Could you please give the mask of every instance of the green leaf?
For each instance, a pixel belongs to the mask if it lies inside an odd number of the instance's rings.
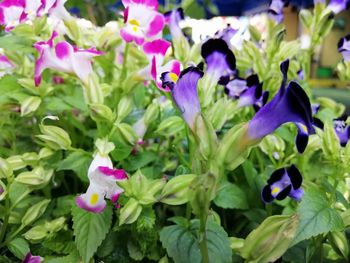
[[[234,209],[247,209],[248,205],[245,192],[238,187],[238,186],[228,182],[225,182],[220,188],[215,199],[214,198],[214,203],[218,206],[227,209],[227,208]]]
[[[191,225],[187,228],[182,225],[174,225],[163,228],[160,234],[160,240],[166,249],[169,256],[173,258],[176,263],[202,263],[202,258],[199,246],[198,238],[199,230],[199,220],[192,220]],[[227,234],[221,226],[212,221],[207,221],[207,241],[209,256],[209,262],[212,263],[217,262],[224,263],[228,263],[232,262],[232,251],[230,247],[230,241],[228,238]]]
[[[80,262],[80,259],[79,254],[75,249],[75,251],[68,255],[63,257],[58,257],[50,259],[46,261],[46,259],[45,258],[45,263],[61,263],[76,262]]]
[[[143,167],[144,167],[158,158],[158,156],[155,152],[149,151],[146,151],[142,152],[137,153],[137,155],[132,158],[129,158],[127,162],[123,165],[123,168],[129,171],[134,171]]]
[[[73,235],[71,231],[61,231],[58,233],[54,235],[56,236],[54,236],[42,243],[43,246],[59,254],[67,254],[71,253],[76,250],[75,243],[74,245],[73,239]]]
[[[27,241],[22,238],[14,238],[8,245],[8,249],[18,258],[22,260],[25,256],[30,250],[29,246],[27,242]],[[2,262],[1,259],[0,262]]]
[[[80,152],[73,152],[65,159],[59,163],[58,167],[58,171],[63,170],[73,170],[79,177],[82,181],[87,182],[89,181],[87,175],[88,168],[91,162],[92,158],[87,154]]]
[[[107,206],[105,210],[101,213],[94,213],[88,212],[74,205],[72,208],[73,226],[75,241],[78,250],[83,260],[83,262],[88,263],[95,253],[102,242],[105,238],[110,228],[112,220],[112,206]]]
[[[315,189],[309,189],[306,193],[301,203],[298,211],[300,218],[300,222],[293,244],[296,244],[301,241],[320,234],[327,233],[331,231],[339,231],[344,228],[344,224],[342,219],[338,212],[332,208],[325,197],[322,193]]]

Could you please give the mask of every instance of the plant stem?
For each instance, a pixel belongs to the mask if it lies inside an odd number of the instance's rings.
[[[127,43],[125,46],[123,57],[123,62],[122,69],[120,77],[120,83],[124,82],[126,76],[127,70],[126,72],[127,68],[127,61],[129,48],[129,44]]]
[[[7,228],[10,214],[10,202],[8,197],[7,196],[5,203],[5,217],[1,228],[0,235],[0,248],[3,245],[2,242],[6,233]]]
[[[209,258],[207,242],[206,227],[207,217],[207,213],[206,215],[202,215],[200,219],[200,220],[199,239],[201,255],[202,255],[202,262],[205,263],[209,263]]]

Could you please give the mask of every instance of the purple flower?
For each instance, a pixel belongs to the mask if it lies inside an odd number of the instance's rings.
[[[203,72],[199,68],[191,66],[181,72],[181,73],[177,81],[177,76],[173,73],[167,72],[163,73],[161,77],[162,83],[163,88],[167,88],[171,90],[172,97],[175,103],[182,114],[183,118],[189,126],[193,131],[195,130],[196,120],[201,113],[201,109],[197,91],[198,80],[203,76]]]
[[[271,203],[274,199],[281,200],[285,199],[288,196],[298,201],[300,201],[303,196],[304,192],[301,187],[302,183],[302,175],[294,164],[288,168],[282,168],[277,170],[272,174],[267,182],[268,184],[263,188],[262,193],[262,198],[265,203]]]
[[[122,181],[128,179],[128,177],[124,170],[120,169],[113,169],[113,164],[108,155],[102,155],[98,152],[90,165],[88,172],[88,176],[90,184],[85,194],[80,195],[76,199],[76,204],[81,208],[94,213],[99,213],[103,211],[106,207],[106,203],[105,198],[110,199],[115,206],[118,207],[117,201],[118,201],[120,194],[124,191],[115,183],[118,181]]]
[[[229,25],[228,23],[226,28],[215,33],[215,38],[223,39],[227,44],[231,49],[233,47],[231,41],[231,40],[235,35],[235,34],[239,31],[233,28],[232,28],[230,24]]]
[[[121,0],[125,8],[124,13],[124,18],[125,26],[121,29],[120,33],[122,38],[127,42],[134,42],[138,45],[142,45],[145,41],[145,39],[152,39],[156,38],[163,29],[165,22],[164,16],[157,11],[158,7],[158,0]]]
[[[283,20],[283,8],[287,6],[288,5],[288,1],[286,0],[271,0],[268,12],[269,16],[278,23],[281,23]]]
[[[305,149],[307,145],[309,134],[313,134],[314,132],[312,113],[310,101],[307,95],[300,85],[296,81],[291,81],[286,88],[288,66],[289,68],[289,60],[285,60],[280,66],[283,77],[282,85],[280,89],[273,99],[260,109],[249,123],[248,126],[248,135],[251,140],[258,140],[273,132],[280,126],[285,123],[292,122],[298,127],[298,134],[296,140],[296,145],[299,152],[302,153]]]
[[[0,78],[4,76],[5,75],[10,73],[14,67],[14,66],[10,60],[4,55],[0,55]]]
[[[165,21],[168,26],[173,39],[176,41],[177,40],[184,36],[184,35],[180,27],[180,21],[184,19],[184,15],[183,10],[182,8],[177,8],[179,9],[172,10],[165,13],[164,14]]]
[[[345,147],[350,138],[350,126],[346,124],[345,120],[346,122],[347,117],[345,115],[337,119],[333,120],[334,129],[339,139],[340,143],[342,147]]]
[[[262,83],[260,83],[257,75],[252,75],[246,80],[238,78],[232,80],[227,83],[225,87],[225,91],[227,95],[234,99],[239,99],[237,107],[252,106],[257,112],[262,106],[266,104],[268,97],[269,93],[266,91],[263,92],[262,87]]]
[[[40,263],[41,261],[41,260],[40,256],[33,256],[29,251],[23,261],[23,263]]]
[[[350,0],[331,0],[327,8],[331,10],[333,13],[337,14],[341,12],[350,7]]]
[[[206,72],[207,75],[210,76],[211,80],[216,83],[220,80],[220,78],[224,76],[228,76],[235,72],[236,66],[236,60],[234,55],[227,44],[223,39],[208,39],[202,46],[201,51],[201,55],[204,59],[207,65]]]
[[[340,39],[340,41],[338,43],[338,50],[342,55],[345,62],[350,62],[350,34]]]

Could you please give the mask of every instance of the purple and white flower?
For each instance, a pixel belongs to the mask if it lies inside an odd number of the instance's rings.
[[[170,90],[174,101],[181,113],[183,118],[191,129],[194,131],[195,129],[197,117],[201,114],[201,109],[197,90],[197,86],[199,79],[203,76],[203,72],[199,68],[195,67],[189,67],[182,71],[178,78],[175,73],[167,72],[163,73],[161,77],[163,88]]]
[[[291,81],[286,88],[287,78],[287,74],[289,66],[289,60],[285,60],[280,66],[283,76],[283,80],[280,89],[273,99],[260,109],[255,115],[248,125],[248,137],[252,140],[258,140],[273,132],[284,123],[292,122],[297,126],[298,130],[296,141],[296,145],[299,152],[302,153],[305,149],[307,145],[309,135],[315,133],[313,125],[312,111],[310,101],[307,95],[301,86],[296,81]]]
[[[346,146],[350,138],[350,126],[346,124],[347,115],[346,117],[345,115],[337,119],[333,120],[334,129],[336,134],[339,139],[340,143],[341,146],[344,147]]]
[[[149,65],[145,68],[139,72],[140,77],[147,81],[151,80],[155,81],[158,87],[164,91],[171,91],[168,89],[162,89],[162,83],[160,77],[161,77],[161,73],[166,72],[175,73],[173,74],[179,75],[181,66],[180,62],[176,60],[172,60],[163,65],[166,52],[171,45],[171,43],[167,41],[162,39],[158,39],[151,42],[148,42],[143,45],[143,51],[147,56],[149,60]]]
[[[146,40],[151,40],[159,37],[159,35],[162,31],[165,24],[164,16],[157,11],[158,7],[158,0],[121,0],[125,8],[124,13],[124,18],[125,26],[121,29],[120,34],[123,39],[127,42],[134,42],[138,45],[142,45]]]
[[[298,201],[302,199],[304,192],[301,187],[302,183],[302,176],[300,172],[295,165],[293,165],[287,168],[282,168],[275,171],[270,177],[267,182],[268,184],[263,188],[262,193],[262,198],[265,203],[271,203],[274,199],[281,200],[285,199],[288,196]]]
[[[262,83],[260,83],[257,75],[252,75],[245,79],[236,78],[228,82],[225,86],[225,93],[230,97],[234,99],[238,99],[238,108],[246,106],[253,106],[257,112],[262,106],[266,104],[269,95],[268,91],[262,91]]]
[[[206,72],[212,83],[218,83],[220,78],[228,76],[235,72],[236,66],[236,60],[234,55],[227,44],[224,39],[208,39],[202,46],[201,51],[201,55],[204,59],[207,65]]]
[[[269,17],[273,19],[276,23],[280,23],[282,22],[284,18],[283,13],[283,8],[287,6],[288,5],[288,1],[284,0],[271,0],[270,3],[268,13]]]
[[[34,46],[38,51],[40,53],[39,57],[36,61],[34,78],[36,86],[40,85],[41,81],[41,76],[44,70],[48,68],[56,70],[67,73],[74,73],[82,82],[86,83],[92,71],[92,58],[96,56],[102,55],[103,53],[93,48],[87,49],[80,49],[72,45],[66,41],[63,41],[55,43],[55,38],[59,35],[54,31],[51,37],[48,41],[37,42]]]
[[[329,9],[334,13],[337,14],[347,9],[349,9],[350,5],[350,0],[331,0],[327,7]]]
[[[4,55],[0,55],[0,78],[7,74],[11,73],[11,72],[14,67],[14,66],[10,60]]]
[[[174,42],[178,41],[180,38],[184,37],[184,35],[181,29],[180,24],[180,20],[181,22],[184,18],[183,8],[179,8],[178,9],[172,10],[165,13],[164,14],[165,21],[168,26]]]
[[[41,261],[41,257],[39,256],[33,256],[29,251],[23,261],[23,263],[40,263]]]
[[[4,26],[5,26],[5,31],[9,31],[24,21],[25,21],[26,17],[25,10],[25,1],[23,0],[5,0],[0,3],[0,24]]]
[[[88,172],[88,176],[90,183],[86,193],[81,195],[76,198],[76,204],[81,208],[91,212],[98,213],[102,212],[106,208],[106,203],[105,198],[110,200],[117,207],[119,207],[117,203],[120,195],[123,191],[116,183],[118,181],[128,180],[128,177],[124,170],[120,169],[113,169],[113,165],[111,160],[108,155],[104,155],[97,153],[89,167]]]
[[[338,43],[338,50],[342,55],[345,62],[350,62],[350,35],[348,35],[340,39],[340,41]]]
[[[231,42],[232,38],[235,36],[238,31],[239,30],[235,30],[237,29],[232,28],[230,24],[229,25],[228,23],[226,28],[215,33],[215,38],[223,39],[226,42],[230,49],[234,48]]]

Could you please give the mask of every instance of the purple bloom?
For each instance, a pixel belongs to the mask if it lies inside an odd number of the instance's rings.
[[[40,263],[41,261],[41,260],[40,256],[33,256],[29,251],[23,261],[23,263]]]
[[[197,91],[198,80],[203,76],[203,72],[199,68],[191,66],[181,72],[181,73],[177,81],[177,76],[173,73],[167,72],[163,73],[161,77],[163,89],[167,89],[166,88],[170,89],[174,101],[178,108],[182,114],[183,118],[192,130],[194,131],[197,117],[200,115],[201,109]]]
[[[346,121],[347,117],[345,116],[340,117],[340,118],[333,120],[334,128],[335,131],[337,136],[338,136],[340,143],[342,147],[345,147],[350,138],[350,126],[346,124]]]
[[[254,109],[257,111],[264,105],[266,104],[268,97],[269,92],[262,90],[262,83],[260,83],[257,75],[252,75],[245,80],[237,78],[230,81],[226,84],[225,89],[226,94],[234,99],[239,99],[238,107],[250,106],[254,106]]]
[[[299,152],[301,153],[306,149],[309,134],[313,134],[315,131],[313,126],[313,122],[311,106],[308,96],[299,84],[295,81],[291,81],[286,88],[288,66],[289,68],[289,60],[285,60],[280,66],[283,77],[281,88],[272,100],[260,109],[249,123],[248,126],[248,135],[251,140],[258,140],[273,132],[280,126],[285,123],[291,122],[295,123],[298,128],[298,133],[296,141],[296,145]]]
[[[230,75],[235,72],[236,66],[236,60],[234,55],[227,44],[223,39],[208,39],[202,46],[201,50],[201,54],[205,61],[207,65],[206,73],[209,75],[213,82],[217,83],[221,77]]]
[[[350,62],[350,34],[340,39],[340,41],[338,43],[338,50],[342,55],[345,62]]]
[[[180,38],[184,36],[184,35],[180,27],[180,21],[184,19],[184,15],[183,10],[182,8],[177,8],[179,9],[172,10],[165,13],[164,14],[165,21],[169,28],[171,34],[174,40],[180,39]]]
[[[350,7],[350,0],[331,0],[328,6],[328,10],[329,8],[333,13],[337,14],[341,12]]]
[[[268,12],[269,16],[278,23],[281,23],[283,20],[283,8],[287,6],[288,5],[288,1],[286,0],[271,0]]]
[[[233,28],[232,28],[230,24],[227,24],[227,27],[224,29],[215,33],[215,38],[222,39],[226,42],[229,47],[232,48],[231,40],[235,35],[235,34],[239,31]]]
[[[302,183],[302,175],[294,164],[288,168],[282,168],[277,170],[272,174],[267,182],[268,184],[263,188],[262,193],[262,198],[265,203],[271,203],[274,199],[281,200],[285,199],[288,196],[298,201],[300,201],[303,196],[304,192],[301,187]]]

